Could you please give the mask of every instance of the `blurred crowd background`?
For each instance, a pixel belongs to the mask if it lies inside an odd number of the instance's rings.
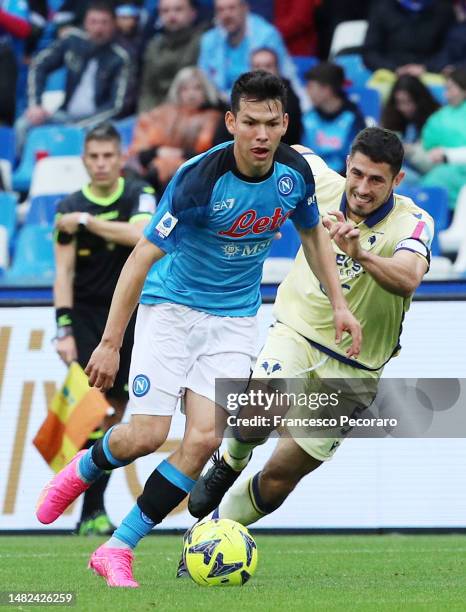
[[[140,175],[153,185],[159,199],[172,175],[185,160],[229,138],[223,119],[232,83],[244,71],[263,68],[284,78],[289,94],[290,127],[284,141],[308,145],[336,171],[343,174],[350,141],[366,125],[381,125],[398,133],[406,148],[405,177],[399,192],[408,195],[435,217],[436,229],[430,278],[462,277],[466,271],[466,0],[171,0],[108,1],[102,0],[0,0],[0,283],[4,285],[50,285],[54,275],[52,233],[56,204],[63,196],[84,186],[87,177],[80,158],[85,130],[103,121],[112,121],[122,135],[126,176]],[[293,257],[298,243],[285,235],[271,257]],[[272,269],[265,282],[279,282]]]

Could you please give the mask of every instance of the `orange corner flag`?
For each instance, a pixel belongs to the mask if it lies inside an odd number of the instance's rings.
[[[89,387],[87,377],[80,365],[74,361],[69,368],[66,378],[62,387],[55,395],[49,407],[47,416],[35,437],[33,443],[45,460],[55,472],[60,471],[82,447],[89,436],[100,424],[103,419],[109,412],[110,405],[105,397],[99,390]]]

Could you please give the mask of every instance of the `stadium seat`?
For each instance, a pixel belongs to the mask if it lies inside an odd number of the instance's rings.
[[[336,57],[334,61],[344,69],[346,79],[350,80],[353,88],[364,88],[367,82],[370,78],[372,74],[365,66],[360,55],[356,54],[350,54],[346,55],[341,55]]]
[[[452,267],[452,263],[449,258],[441,256],[432,256],[429,270],[424,277],[424,280],[431,280],[451,278]]]
[[[454,272],[462,275],[466,273],[466,235],[465,235],[460,245],[456,259],[453,265]]]
[[[333,34],[329,56],[332,59],[339,53],[346,49],[351,49],[363,46],[368,25],[367,20],[355,20],[351,21],[346,21],[337,25]]]
[[[365,119],[368,126],[372,126],[379,123],[381,112],[381,97],[379,92],[374,89],[366,87],[360,88],[351,88],[348,93],[349,97],[354,103],[358,105]]]
[[[319,60],[313,56],[292,56],[292,59],[296,67],[296,71],[302,83],[305,84],[306,80],[304,76],[306,72],[318,64]]]
[[[19,231],[12,267],[5,272],[4,282],[11,282],[16,284],[22,282],[26,283],[33,282],[36,284],[43,282],[52,282],[54,275],[53,230],[53,226],[40,226],[26,225]]]
[[[18,191],[24,192],[28,191],[30,184],[36,159],[38,154],[48,156],[65,156],[80,155],[82,151],[84,139],[84,132],[82,128],[71,126],[54,126],[50,125],[36,127],[31,129],[28,134],[20,164],[13,176],[13,188]]]
[[[299,236],[292,222],[287,220],[280,230],[282,235],[281,239],[273,241],[270,253],[264,264],[262,283],[267,284],[272,284],[279,283],[283,280],[290,270],[297,252],[301,244]]]
[[[439,237],[442,253],[454,253],[458,251],[466,235],[466,185],[461,190],[457,200],[456,206],[451,223],[448,229],[444,230],[439,233]]]
[[[46,82],[45,89],[42,95],[41,102],[43,108],[53,115],[61,106],[65,98],[66,74],[66,68],[59,68],[51,73],[48,77]]]
[[[0,172],[5,190],[10,191],[12,190],[12,169],[10,160],[0,158]]]
[[[13,128],[8,127],[4,126],[0,126],[0,159],[5,159],[9,161],[13,168],[15,161],[15,136]]]
[[[0,192],[0,225],[6,228],[8,240],[10,243],[15,233],[16,225],[16,220],[17,198],[15,194],[7,192]]]
[[[120,135],[121,139],[122,149],[125,153],[132,141],[134,129],[136,122],[137,118],[136,116],[132,116],[115,122],[114,124]]]
[[[9,249],[9,245],[8,236],[6,228],[2,225],[0,225],[0,278],[2,277],[4,272],[8,266],[9,256],[8,257]]]
[[[435,231],[438,232],[447,228],[450,223],[450,213],[448,203],[448,193],[446,189],[442,187],[433,186],[421,187],[411,187],[403,188],[403,182],[397,191],[400,195],[404,195],[412,199],[418,205],[431,215],[435,222]]]
[[[57,156],[41,159],[35,166],[31,182],[29,194],[31,198],[40,195],[47,195],[66,194],[71,193],[80,189],[88,182],[89,178],[80,156]]]
[[[32,198],[29,209],[26,216],[25,224],[36,225],[53,225],[55,217],[57,205],[65,196],[65,194],[55,194],[39,195]]]

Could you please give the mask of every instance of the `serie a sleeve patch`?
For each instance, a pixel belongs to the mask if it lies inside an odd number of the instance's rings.
[[[163,238],[167,238],[170,234],[178,222],[178,219],[171,214],[170,212],[166,212],[160,220],[156,226],[156,231],[158,232],[159,236]]]

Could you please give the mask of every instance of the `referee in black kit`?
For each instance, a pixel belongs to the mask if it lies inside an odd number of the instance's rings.
[[[154,189],[137,179],[125,179],[120,176],[122,165],[121,143],[119,133],[111,123],[105,123],[97,126],[86,134],[83,160],[91,180],[83,189],[68,196],[58,205],[56,219],[54,304],[56,313],[57,329],[56,351],[67,365],[76,360],[84,368],[102,336],[115,287],[124,263],[140,237],[155,208]],[[110,427],[121,420],[128,400],[127,386],[133,339],[135,317],[133,315],[120,351],[120,367],[113,387],[106,395],[116,414],[105,419],[100,429],[94,432],[85,447],[91,446]],[[81,516],[77,531],[80,535],[110,535],[114,529],[105,511],[103,496],[110,476],[106,474],[86,491]]]

